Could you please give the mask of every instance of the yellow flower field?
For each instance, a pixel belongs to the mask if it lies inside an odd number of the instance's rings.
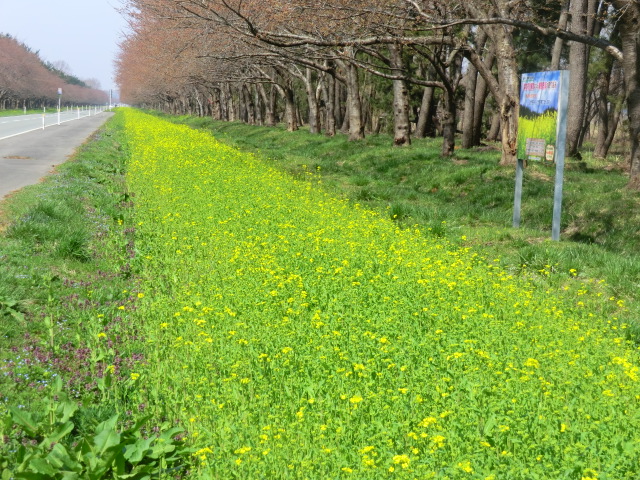
[[[181,421],[197,449],[195,477],[228,479],[328,478],[549,479],[637,479],[640,452],[640,395],[638,350],[615,317],[618,300],[600,297],[588,284],[570,281],[562,293],[547,291],[503,271],[498,260],[484,260],[478,252],[429,237],[415,229],[403,230],[382,215],[327,195],[315,181],[296,181],[259,159],[223,145],[208,135],[131,110],[125,110],[131,156],[127,184],[135,196],[136,245],[142,278],[139,310],[127,313],[128,321],[139,326],[146,340],[145,365],[138,366],[125,393],[132,405],[145,401],[158,418]]]

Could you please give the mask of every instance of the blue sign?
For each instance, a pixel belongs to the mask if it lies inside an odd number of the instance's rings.
[[[553,161],[558,128],[558,114],[562,88],[568,87],[563,83],[561,71],[546,71],[544,72],[526,73],[522,75],[520,98],[520,107],[517,157],[526,160],[546,160]]]
[[[539,114],[549,110],[558,110],[560,86],[560,71],[547,71],[545,72],[527,73],[522,75],[520,102],[521,109],[523,108]]]
[[[522,74],[520,97],[520,111],[518,127],[516,181],[514,200],[513,227],[519,227],[520,217],[523,171],[525,160],[544,160],[555,163],[556,172],[555,179],[552,230],[552,240],[560,240],[560,227],[566,130],[566,120],[568,100],[569,71],[551,71]]]

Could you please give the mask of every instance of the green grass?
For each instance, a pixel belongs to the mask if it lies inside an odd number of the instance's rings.
[[[23,114],[25,114],[23,109],[15,109],[11,110],[0,110],[0,117],[25,115]],[[26,114],[32,114],[41,113],[44,111],[41,109],[30,109],[26,111]]]
[[[121,117],[116,116],[95,134],[74,158],[61,165],[41,183],[24,188],[0,203],[0,426],[0,478],[76,478],[143,478],[143,471],[154,478],[169,479],[183,474],[191,460],[193,450],[184,443],[183,427],[157,418],[149,425],[144,405],[137,405],[131,410],[123,408],[122,388],[135,384],[133,372],[146,361],[137,327],[124,321],[125,312],[134,311],[140,298],[136,293],[138,261],[134,241],[135,226],[131,221],[134,195],[128,192],[124,177],[129,156]]]
[[[75,159],[57,167],[57,174],[50,176],[42,183],[24,188],[2,203],[0,253],[3,267],[0,271],[0,389],[0,411],[4,402],[37,407],[41,399],[40,390],[46,388],[54,376],[62,376],[69,387],[78,388],[83,382],[94,383],[96,378],[85,378],[89,366],[78,356],[81,349],[93,347],[90,332],[101,327],[97,315],[104,316],[115,310],[118,302],[125,302],[129,295],[122,293],[132,281],[120,270],[127,255],[123,223],[127,210],[124,200],[128,197],[124,183],[124,163],[128,154],[119,141],[121,128],[114,124],[103,128]]]
[[[578,278],[604,280],[610,293],[627,298],[631,310],[630,319],[637,322],[640,285],[640,194],[626,189],[627,178],[622,172],[623,158],[613,156],[606,162],[594,159],[585,151],[586,168],[577,168],[569,161],[565,176],[560,243],[550,241],[555,166],[530,161],[524,176],[521,229],[511,229],[513,210],[514,168],[498,166],[500,155],[498,149],[484,148],[456,151],[452,159],[440,157],[440,139],[417,139],[410,148],[394,148],[390,137],[384,135],[367,137],[363,142],[348,142],[342,134],[331,138],[310,134],[306,131],[286,132],[282,127],[270,128],[191,117],[172,117],[174,121],[209,130],[221,141],[258,154],[270,164],[298,178],[305,178],[312,172],[321,178],[324,186],[337,195],[394,217],[403,225],[417,224],[425,231],[456,241],[463,235],[490,258],[499,257],[504,267],[513,272],[552,271],[542,279],[558,286],[574,269]]]

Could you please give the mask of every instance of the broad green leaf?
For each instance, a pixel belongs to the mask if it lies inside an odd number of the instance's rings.
[[[136,464],[141,461],[147,451],[149,450],[150,446],[154,439],[149,437],[148,439],[140,439],[135,443],[131,445],[127,445],[126,449],[124,453],[124,458],[128,460],[131,464]]]
[[[17,310],[11,309],[9,309],[9,312],[14,318],[15,319],[21,322],[24,322],[25,320],[24,314],[21,312]]]
[[[33,419],[30,413],[24,410],[14,407],[10,407],[11,416],[14,422],[24,428],[27,434],[32,435],[36,435],[39,429],[38,425]]]
[[[172,444],[162,443],[158,443],[153,446],[151,452],[147,455],[151,458],[156,459],[166,454],[174,451],[176,447]]]
[[[78,406],[76,402],[67,399],[58,406],[57,411],[57,418],[60,423],[64,423],[68,421],[77,410]]]
[[[44,459],[39,457],[31,460],[30,464],[30,468],[36,472],[36,473],[45,474],[53,476],[59,471],[58,468],[55,468]]]
[[[111,471],[118,455],[122,455],[122,445],[117,444],[101,452],[98,461],[93,463],[94,466],[87,476],[88,480],[102,480],[107,472]]]
[[[135,472],[135,471],[129,474],[120,475],[119,480],[150,480],[155,477],[157,476],[153,476],[148,473],[144,472]]]
[[[173,441],[173,437],[180,433],[181,433],[185,430],[184,429],[179,427],[174,427],[170,429],[161,433],[159,440],[162,440],[169,443]]]
[[[98,454],[102,454],[108,449],[120,443],[120,434],[117,433],[116,428],[118,418],[117,414],[109,419],[99,424],[96,428],[96,435],[94,439],[94,444],[98,450]]]
[[[81,465],[74,459],[70,456],[65,446],[61,443],[56,443],[51,451],[46,458],[52,465],[60,469],[63,467],[68,470],[75,471],[81,471]]]
[[[115,473],[119,476],[123,475],[125,473],[126,467],[126,462],[124,456],[125,451],[121,450],[120,450],[119,454],[115,456],[113,463],[114,463],[114,467]]]
[[[136,421],[136,423],[126,431],[131,432],[137,435],[139,435],[139,431],[142,427],[143,425],[147,423],[148,420],[152,418],[152,415],[147,415]]]
[[[65,423],[58,426],[55,431],[48,436],[46,438],[43,442],[45,445],[57,442],[68,434],[73,431],[74,425],[72,422],[69,421]]]
[[[483,435],[486,437],[491,437],[492,435],[493,429],[495,428],[496,424],[496,419],[495,415],[492,414],[487,420],[484,425],[483,430]]]

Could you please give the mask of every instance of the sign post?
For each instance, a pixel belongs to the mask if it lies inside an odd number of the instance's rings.
[[[62,92],[62,88],[58,88],[58,125],[60,125],[61,106],[61,100]]]
[[[568,104],[569,71],[561,71],[560,87],[561,91],[559,100],[558,113],[558,122],[556,146],[556,167],[553,214],[552,231],[552,239],[556,241],[560,239],[561,210],[562,204],[563,177],[565,153],[566,133],[566,127]]]
[[[514,201],[514,212],[513,227],[519,227],[523,168],[524,161],[555,162],[556,168],[552,232],[552,240],[559,240],[566,131],[566,115],[568,103],[568,92],[569,72],[565,70],[528,73],[522,75],[520,99],[520,110],[517,151],[518,163],[516,171],[516,183]]]
[[[524,162],[521,158],[517,158],[516,171],[515,188],[514,199],[513,224],[513,228],[519,228],[520,224],[521,207],[522,187],[523,180]]]

